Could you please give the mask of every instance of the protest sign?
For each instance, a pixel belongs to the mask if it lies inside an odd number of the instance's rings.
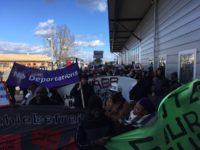
[[[129,91],[136,85],[137,81],[137,80],[134,79],[129,77],[117,76],[102,76],[104,77],[99,77],[94,80],[95,81],[90,80],[89,82],[93,84],[95,91],[103,100],[105,100],[109,93],[109,88],[110,88],[112,83],[117,83],[121,90],[122,90],[122,94],[124,98],[128,101],[130,101],[129,95]]]
[[[0,111],[0,149],[7,150],[31,150],[50,149],[54,150],[61,149],[59,150],[76,149],[74,138],[77,126],[84,114],[83,110],[69,110],[65,108],[67,107],[57,106],[23,106],[16,108],[8,108]]]
[[[169,94],[164,98],[159,107],[157,115],[159,119],[151,126],[137,129],[121,135],[114,137],[106,146],[108,150],[195,150],[200,149],[200,105],[200,80],[196,80],[192,82],[182,86]]]
[[[0,84],[0,108],[3,107],[9,106],[11,103],[11,98],[7,89],[4,83],[4,82],[1,81]]]
[[[103,101],[107,97],[109,93],[109,89],[111,85],[111,83],[116,83],[120,86],[122,90],[122,94],[124,98],[128,101],[130,101],[129,96],[129,92],[136,84],[137,82],[138,81],[134,79],[129,77],[115,76],[105,76],[101,77],[97,77],[95,80],[89,79],[89,83],[94,86],[95,93],[101,97]],[[71,84],[71,85],[64,86],[58,89],[59,94],[66,98],[67,99],[71,99],[70,94],[71,90],[75,84]]]
[[[94,58],[98,59],[99,57],[99,59],[103,58],[103,51],[96,51],[95,49],[93,57]]]
[[[51,71],[45,70],[41,70],[33,68],[29,68],[25,66],[16,63],[15,62],[11,71],[7,81],[7,85],[12,86],[19,86],[23,88],[28,88],[31,84],[35,83],[39,85],[51,88],[52,87],[61,86],[71,84],[79,81],[78,66],[77,64],[73,64],[69,66],[62,69],[52,70]]]

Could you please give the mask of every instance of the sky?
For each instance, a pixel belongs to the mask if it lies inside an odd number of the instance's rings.
[[[50,48],[48,47],[47,40],[44,35],[48,34],[50,28],[56,26],[67,25],[72,34],[75,38],[75,43],[76,45],[74,49],[70,51],[70,55],[91,61],[93,60],[93,54],[94,50],[100,50],[104,51],[104,60],[107,61],[113,60],[113,54],[110,54],[109,40],[108,17],[107,4],[106,0],[2,0],[0,7],[0,53],[12,54],[16,54],[20,53],[25,54],[48,54],[50,57]]]

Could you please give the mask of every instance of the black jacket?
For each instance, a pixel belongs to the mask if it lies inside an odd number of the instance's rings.
[[[132,101],[133,99],[135,103],[136,102],[142,98],[145,97],[147,97],[148,93],[148,82],[144,79],[140,79],[142,80],[139,80],[137,84],[130,90],[129,95],[129,97]]]
[[[113,131],[112,130],[113,128],[112,123],[109,119],[105,117],[103,113],[98,114],[95,116],[90,113],[86,113],[85,117],[78,127],[77,129],[76,136],[76,143],[80,150],[104,150],[106,149],[102,146],[98,146],[94,144],[94,141],[102,137],[108,136],[112,136]]]
[[[70,96],[74,97],[75,100],[75,104],[74,104],[76,108],[83,108],[81,94],[81,90],[78,90],[79,84],[78,82],[72,89],[70,93]],[[87,108],[88,101],[90,97],[94,94],[94,89],[91,85],[87,83],[88,84],[83,85],[82,87],[84,100],[86,108]]]

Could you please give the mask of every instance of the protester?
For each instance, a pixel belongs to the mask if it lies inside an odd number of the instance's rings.
[[[167,93],[168,85],[168,81],[164,74],[163,70],[162,68],[158,68],[156,71],[155,77],[153,78],[152,91],[152,96],[156,97],[155,98],[155,103],[156,107],[158,107],[162,99]]]
[[[123,132],[123,128],[122,128],[120,123],[119,122],[126,116],[127,116],[130,111],[132,107],[132,104],[129,104],[122,95],[121,87],[116,83],[112,83],[111,86],[111,88],[109,90],[111,91],[111,95],[108,97],[107,101],[104,102],[104,106],[103,107],[105,111],[105,115],[112,120],[113,124],[113,134],[116,135]]]
[[[122,122],[125,126],[130,125],[134,128],[137,127],[143,127],[149,125],[151,125],[154,121],[155,123],[156,118],[155,114],[156,110],[155,105],[149,100],[151,99],[146,98],[142,98],[135,104],[133,108],[130,112],[128,116],[122,120]]]
[[[17,87],[13,86],[9,86],[7,85],[8,90],[12,99],[12,104],[16,104],[15,94],[16,90],[15,88]]]
[[[78,127],[76,134],[76,141],[77,145],[80,149],[81,150],[105,150],[104,146],[108,140],[109,140],[112,135],[112,123],[104,114],[102,107],[102,101],[99,96],[94,95],[92,96],[91,96],[88,102],[88,105],[87,110],[85,116],[83,120]]]
[[[82,99],[83,98],[85,106],[87,108],[89,98],[94,94],[94,90],[93,86],[91,86],[88,82],[88,76],[84,74],[84,75],[81,76],[81,82],[76,84],[72,89],[70,93],[70,96],[73,96],[75,98],[75,102],[74,106],[77,108],[83,108]],[[83,93],[83,97],[82,97],[81,93],[81,89]]]
[[[51,95],[49,95],[50,98],[54,100],[57,105],[64,105],[64,101],[60,95],[57,90],[57,87],[54,87],[49,89],[49,93],[51,93]]]
[[[129,94],[129,98],[134,101],[135,104],[138,100],[139,100],[144,97],[147,97],[148,95],[149,88],[148,84],[149,86],[148,80],[146,80],[144,75],[143,75],[142,71],[139,71],[139,69],[136,73],[135,79],[137,80],[137,84],[130,90]]]
[[[23,99],[21,103],[23,105],[28,105],[30,102],[35,96],[34,93],[35,95],[35,90],[37,89],[38,85],[34,83],[33,84],[29,86],[27,92],[28,90],[28,92]]]
[[[54,105],[57,103],[52,99],[50,99],[48,95],[48,91],[46,87],[43,87],[39,86],[35,91],[35,97],[31,100],[29,104],[32,105]]]
[[[181,85],[178,81],[178,77],[177,72],[172,72],[174,73],[171,73],[170,77],[169,86],[168,93],[169,93],[177,88],[181,86]]]

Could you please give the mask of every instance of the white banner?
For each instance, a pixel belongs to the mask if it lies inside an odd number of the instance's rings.
[[[129,77],[115,76],[102,76],[104,77],[99,77],[94,80],[96,81],[94,81],[91,79],[89,79],[89,83],[93,85],[95,90],[95,93],[98,95],[104,100],[106,99],[109,93],[109,89],[112,83],[117,83],[118,85],[122,90],[122,94],[125,99],[129,102],[130,101],[129,97],[129,93],[132,88],[136,85],[137,81],[137,80],[134,79]],[[70,84],[72,85],[69,85],[62,87],[58,90],[59,94],[65,99],[71,99],[70,94],[71,89],[72,89],[75,84]]]
[[[107,97],[109,93],[109,89],[112,83],[117,83],[120,88],[121,88],[123,97],[129,102],[130,101],[129,97],[129,93],[132,88],[136,85],[137,81],[137,80],[134,79],[129,77],[115,76],[106,76],[102,77],[98,77],[93,83],[95,91],[103,100]]]

